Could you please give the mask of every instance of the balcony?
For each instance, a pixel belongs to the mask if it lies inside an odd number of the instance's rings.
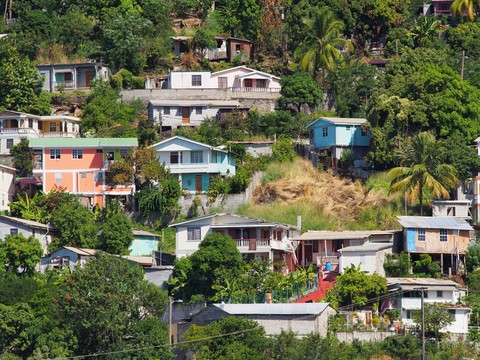
[[[259,87],[229,87],[230,91],[235,92],[257,92],[266,93],[264,92],[279,93],[281,90],[281,88],[277,88]]]
[[[272,240],[268,238],[253,238],[251,239],[234,239],[240,252],[245,251],[255,251],[259,248],[263,248],[261,249],[269,252],[271,243]]]
[[[79,134],[75,132],[42,132],[38,135],[40,135],[40,137],[49,138],[72,138],[79,137]]]
[[[29,135],[38,136],[38,134],[36,130],[31,128],[21,128],[16,127],[12,128],[0,128],[0,134],[15,135],[13,134],[24,135]]]

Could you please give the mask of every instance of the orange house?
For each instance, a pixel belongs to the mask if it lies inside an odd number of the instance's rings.
[[[131,184],[110,187],[105,182],[105,173],[113,162],[133,152],[138,145],[137,139],[133,138],[59,138],[51,139],[30,139],[29,145],[33,153],[33,174],[41,180],[43,191],[48,192],[55,187],[65,188],[69,192],[85,198],[90,206],[104,206],[106,196],[132,196],[135,190],[133,180]]]

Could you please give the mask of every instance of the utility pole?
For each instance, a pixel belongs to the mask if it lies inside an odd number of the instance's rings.
[[[425,327],[424,308],[424,291],[428,289],[427,287],[417,287],[413,289],[421,292],[421,321],[422,351],[422,360],[425,360]]]

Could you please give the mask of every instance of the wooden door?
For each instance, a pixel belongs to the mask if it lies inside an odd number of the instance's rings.
[[[196,175],[195,179],[196,191],[198,193],[202,193],[202,175]]]
[[[182,124],[189,124],[190,122],[190,108],[188,107],[183,107],[181,108],[182,116]]]
[[[92,71],[87,71],[85,77],[86,75],[86,87],[90,87],[90,84],[91,82],[94,78],[94,72]]]
[[[305,262],[304,265],[307,266],[311,263],[313,262],[313,253],[312,244],[305,244],[304,247],[305,255],[305,259],[304,257]]]

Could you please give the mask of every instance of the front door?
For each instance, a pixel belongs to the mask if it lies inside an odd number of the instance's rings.
[[[196,191],[198,193],[202,193],[203,189],[202,188],[202,175],[196,175],[195,179]]]
[[[312,244],[306,244],[304,245],[305,257],[304,262],[304,266],[307,266],[313,262],[313,253]]]
[[[189,124],[190,122],[190,108],[188,107],[183,107],[181,108],[182,116],[182,124]]]
[[[86,75],[86,87],[90,87],[90,84],[91,82],[94,78],[94,72],[92,70],[86,71],[85,77]]]

